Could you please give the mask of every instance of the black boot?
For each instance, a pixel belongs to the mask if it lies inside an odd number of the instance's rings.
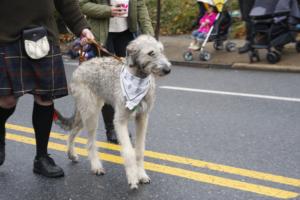
[[[0,166],[4,163],[5,159],[5,135],[6,133],[5,128],[5,124],[7,120],[13,113],[15,111],[15,107],[9,109],[5,109],[0,107]]]
[[[0,166],[4,163],[5,159],[5,131],[3,135],[2,133],[0,136]]]
[[[54,160],[48,155],[44,155],[46,156],[36,157],[35,157],[34,161],[34,165],[33,172],[44,176],[47,177],[52,178],[63,177],[64,175],[62,168],[61,168],[55,164]]]
[[[118,144],[118,142],[115,130],[114,129],[113,118],[114,120],[114,110],[112,106],[107,104],[105,104],[102,109],[102,113],[104,121],[106,132],[107,141],[116,144]]]
[[[64,176],[64,174],[63,169],[56,165],[53,159],[49,157],[47,150],[50,133],[51,130],[54,110],[54,105],[47,106],[43,106],[36,103],[34,103],[33,113],[32,118],[33,125],[35,133],[36,141],[36,152],[37,152],[36,156],[34,160],[33,172],[39,174],[44,175],[42,176],[53,178],[60,177]]]
[[[247,53],[247,52],[251,50],[251,47],[250,42],[247,41],[244,45],[245,46],[240,47],[238,50],[239,54]]]
[[[4,163],[5,159],[5,144],[0,144],[0,166]]]
[[[106,133],[107,141],[115,144],[119,144],[116,133],[114,129],[109,129],[111,130],[107,130]]]

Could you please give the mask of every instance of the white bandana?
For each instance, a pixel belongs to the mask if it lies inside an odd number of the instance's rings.
[[[129,110],[133,110],[141,101],[147,93],[150,85],[150,76],[146,76],[148,77],[142,79],[131,74],[125,66],[124,65],[120,75],[120,79],[122,91],[124,96],[126,100],[126,106]]]

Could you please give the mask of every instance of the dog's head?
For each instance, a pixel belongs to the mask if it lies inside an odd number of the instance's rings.
[[[158,41],[153,37],[148,35],[141,35],[131,42],[129,44],[127,47],[127,62],[130,67],[134,68],[138,75],[139,74],[147,75],[152,74],[160,76],[165,76],[171,72],[171,64],[166,57],[163,52],[164,51],[162,43]]]

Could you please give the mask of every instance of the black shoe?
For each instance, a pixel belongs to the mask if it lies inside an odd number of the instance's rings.
[[[241,46],[238,50],[239,54],[247,53],[247,52],[251,50],[251,46],[249,42],[246,42],[242,48]]]
[[[115,130],[107,130],[106,132],[107,140],[108,142],[116,144],[119,144]]]
[[[4,163],[5,159],[5,145],[4,144],[0,144],[0,166]]]
[[[106,131],[107,141],[115,144],[119,144],[115,130],[108,130]],[[129,135],[130,139],[132,139],[132,135],[129,131]]]
[[[53,159],[47,155],[48,156],[43,156],[38,158],[36,157],[34,161],[34,165],[33,172],[41,175],[47,177],[52,178],[63,177],[64,175],[64,171],[60,167],[56,165]]]

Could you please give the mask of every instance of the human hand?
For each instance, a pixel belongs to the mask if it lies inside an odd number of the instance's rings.
[[[93,34],[90,30],[86,28],[87,29],[83,29],[81,33],[81,38],[80,42],[82,46],[83,46],[88,43],[89,40],[94,40],[95,38]]]
[[[127,9],[123,7],[122,8],[122,4],[117,4],[111,7],[111,15],[114,17],[119,17],[124,15],[127,14]]]

